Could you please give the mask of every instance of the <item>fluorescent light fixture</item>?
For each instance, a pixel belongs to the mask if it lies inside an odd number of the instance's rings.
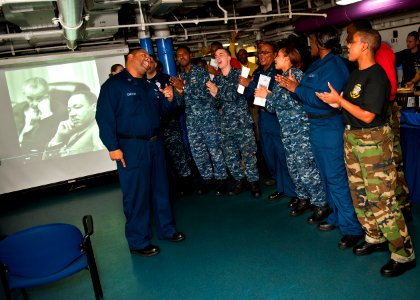
[[[356,2],[360,2],[362,0],[337,0],[336,3],[338,5],[348,5]]]

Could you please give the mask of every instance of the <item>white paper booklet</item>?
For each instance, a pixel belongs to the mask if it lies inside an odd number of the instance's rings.
[[[259,88],[262,87],[268,89],[270,82],[271,78],[268,76],[260,74],[258,83],[257,87]],[[266,99],[264,98],[259,97],[255,97],[254,102],[255,105],[257,105],[265,107]]]
[[[218,66],[216,60],[213,58],[212,57],[209,64],[217,70],[218,68]]]
[[[213,58],[212,57],[209,64],[217,70],[218,68],[216,60]],[[213,82],[214,76],[213,74],[212,74],[210,74],[210,80],[212,80]]]
[[[250,68],[243,66],[242,68],[241,75],[242,77],[247,78],[249,74],[250,70]],[[243,85],[239,84],[238,87],[237,92],[241,94],[245,93],[244,92],[245,87]]]

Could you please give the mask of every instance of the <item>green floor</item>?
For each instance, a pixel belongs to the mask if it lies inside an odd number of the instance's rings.
[[[336,246],[340,236],[339,231],[321,232],[305,222],[308,214],[298,217],[289,217],[286,198],[270,203],[266,198],[273,188],[265,188],[262,199],[252,199],[248,192],[235,197],[193,196],[175,199],[174,206],[178,229],[187,234],[187,241],[177,244],[164,241],[152,240],[162,249],[159,255],[147,258],[130,255],[124,236],[124,216],[122,212],[121,193],[118,184],[110,184],[106,186],[76,191],[61,196],[51,196],[21,208],[8,211],[0,216],[0,234],[5,234],[39,224],[54,222],[72,223],[82,228],[81,219],[84,214],[92,214],[96,230],[93,236],[93,245],[99,270],[105,298],[110,300],[129,299],[329,299],[420,299],[420,266],[397,278],[384,278],[379,273],[379,268],[389,260],[389,253],[376,253],[363,257],[356,257],[351,250],[341,250]],[[30,299],[72,299],[77,300],[94,299],[93,291],[88,273],[84,272],[48,286],[28,290]],[[414,241],[416,251],[420,254],[420,241],[417,237],[420,230],[420,205],[414,207],[414,221],[409,224],[409,229]]]

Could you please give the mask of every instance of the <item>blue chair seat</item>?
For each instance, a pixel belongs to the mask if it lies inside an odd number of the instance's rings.
[[[84,255],[79,257],[76,261],[72,262],[70,266],[56,273],[42,277],[27,277],[9,274],[9,281],[10,283],[9,288],[13,289],[24,288],[28,288],[47,284],[69,276],[70,276],[88,268],[88,264],[87,257]]]
[[[33,287],[50,283],[72,275],[83,270],[88,270],[90,273],[96,299],[101,299],[103,294],[91,244],[90,237],[93,233],[93,224],[92,217],[88,215],[83,217],[83,224],[85,231],[85,236],[75,225],[58,223],[42,225],[26,229],[9,235],[0,242],[0,263],[1,277],[7,299],[12,299],[12,293],[19,288],[26,296],[25,288]]]

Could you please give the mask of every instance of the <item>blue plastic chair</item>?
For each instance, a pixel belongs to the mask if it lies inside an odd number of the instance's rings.
[[[96,299],[101,299],[103,295],[92,247],[90,237],[93,233],[93,225],[92,216],[88,215],[83,217],[83,224],[85,233],[84,237],[80,230],[75,225],[56,223],[37,226],[11,234],[4,239],[0,241],[0,258],[1,278],[6,296],[6,299],[12,299],[12,292],[17,289],[21,290],[25,299],[28,299],[25,289],[53,282],[69,276],[86,269],[90,271],[91,277]]]

